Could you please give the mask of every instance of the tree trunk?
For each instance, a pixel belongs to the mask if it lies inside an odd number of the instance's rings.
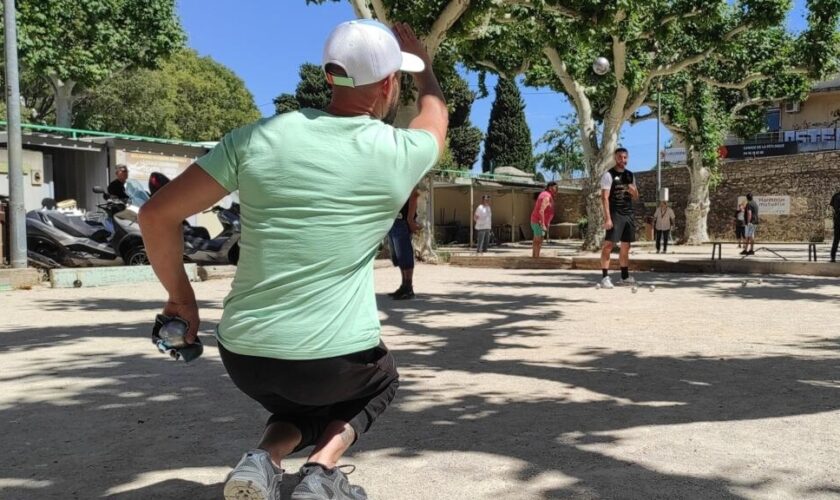
[[[50,80],[54,90],[56,114],[56,126],[66,128],[72,127],[72,114],[75,97],[73,92],[76,82],[70,80],[64,81],[57,78],[51,77]]]
[[[690,192],[685,212],[686,222],[684,237],[685,243],[689,245],[699,245],[709,241],[707,224],[710,205],[709,192],[709,186],[711,178],[711,172],[704,166],[701,155],[692,148],[687,148],[689,173],[690,177]]]

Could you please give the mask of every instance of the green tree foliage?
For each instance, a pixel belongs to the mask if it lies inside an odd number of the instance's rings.
[[[299,71],[300,81],[296,89],[295,96],[301,108],[325,109],[330,103],[332,92],[326,80],[322,68],[317,64],[306,63],[301,66]]]
[[[70,126],[74,101],[88,89],[105,81],[117,73],[134,68],[154,68],[161,58],[169,55],[182,46],[185,37],[176,14],[175,0],[17,0],[18,15],[20,62],[26,72],[47,82],[54,101],[48,114],[55,114],[57,125]]]
[[[295,111],[300,109],[300,105],[296,98],[294,94],[283,93],[273,99],[276,114],[280,114],[285,113],[291,111]]]
[[[557,127],[546,132],[537,143],[537,147],[543,146],[543,150],[536,155],[535,159],[541,170],[563,177],[570,177],[575,174],[584,173],[586,169],[586,164],[580,140],[580,136],[574,115],[566,115],[557,120]]]
[[[230,70],[209,57],[199,57],[195,51],[184,49],[165,61],[159,69],[139,69],[123,72],[95,88],[76,106],[75,127],[194,141],[208,141],[217,140],[231,129],[257,120],[261,116],[250,93],[242,80]]]
[[[606,2],[594,0],[561,3],[551,0],[511,0],[501,3],[491,15],[494,19],[507,18],[509,22],[489,26],[486,35],[460,39],[456,50],[468,65],[510,75],[525,71],[529,85],[550,87],[566,94],[575,109],[587,167],[587,214],[590,222],[585,246],[592,248],[600,244],[602,216],[597,187],[600,175],[611,166],[622,125],[648,101],[648,93],[659,81],[691,69],[705,62],[726,57],[734,44],[739,44],[752,33],[783,25],[793,2],[789,0],[718,0],[708,1],[654,0],[647,2]],[[822,29],[809,29],[808,57],[826,60],[836,57],[836,14],[840,9],[840,0],[809,0],[810,21]],[[600,56],[607,57],[612,67],[605,76],[596,75],[591,68],[593,60]]]
[[[470,89],[466,80],[460,76],[454,68],[454,63],[450,61],[442,62],[440,57],[436,70],[449,110],[449,128],[447,136],[448,150],[451,156],[453,166],[458,169],[471,169],[477,159],[483,137],[482,133],[469,119],[472,106],[477,96],[475,92]]]
[[[691,183],[690,197],[687,201],[685,239],[688,243],[697,244],[708,241],[707,220],[709,209],[709,193],[719,179],[719,148],[727,131],[743,137],[749,137],[763,131],[765,126],[765,105],[783,100],[803,100],[809,91],[812,77],[819,78],[836,69],[836,58],[808,57],[808,44],[819,38],[810,33],[813,29],[822,30],[821,26],[814,26],[796,38],[780,26],[773,26],[765,29],[747,32],[731,43],[715,58],[709,59],[687,70],[663,79],[661,113],[665,124],[680,141],[685,144]],[[836,44],[835,37],[828,37],[830,44]],[[833,24],[837,23],[838,13],[834,13]]]
[[[525,105],[515,81],[500,77],[495,88],[495,98],[491,111],[482,161],[482,170],[490,173],[495,167],[508,166],[513,166],[527,172],[534,172],[534,161],[530,130],[525,119],[524,109]]]
[[[316,64],[304,63],[299,67],[299,81],[294,95],[286,93],[281,94],[274,98],[275,111],[278,114],[303,108],[324,109],[330,104],[332,92],[327,82],[322,68]]]

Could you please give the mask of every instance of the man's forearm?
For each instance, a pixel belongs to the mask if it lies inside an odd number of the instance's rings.
[[[140,222],[145,248],[150,262],[155,273],[168,293],[170,301],[181,303],[195,302],[195,295],[183,265],[183,237],[181,221],[165,221],[151,214],[145,214],[141,211]]]
[[[611,220],[609,208],[609,200],[605,198],[602,198],[602,206],[603,214],[605,221],[609,221]]]

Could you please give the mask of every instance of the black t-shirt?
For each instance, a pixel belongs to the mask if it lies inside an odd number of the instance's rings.
[[[745,223],[759,224],[759,211],[757,203],[753,200],[748,202],[745,208]],[[746,214],[751,212],[751,218]]]
[[[130,199],[125,189],[125,184],[117,179],[108,184],[107,193],[112,196],[123,200]]]
[[[629,191],[628,186],[634,183],[634,177],[633,173],[626,169],[622,171],[613,168],[608,171],[612,180],[609,197],[610,212],[625,215],[633,215],[633,210],[632,197]]]
[[[840,192],[836,192],[833,196],[831,200],[830,205],[833,209],[835,218],[840,218]]]

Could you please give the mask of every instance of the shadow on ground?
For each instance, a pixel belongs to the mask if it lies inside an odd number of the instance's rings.
[[[663,472],[586,449],[586,445],[616,442],[608,433],[643,426],[750,420],[821,413],[840,409],[840,367],[836,359],[783,356],[735,359],[729,358],[644,356],[637,352],[591,349],[580,352],[588,361],[564,363],[537,363],[499,355],[510,349],[536,349],[530,341],[544,336],[562,342],[564,312],[577,304],[544,294],[508,294],[498,290],[518,284],[475,281],[481,292],[468,292],[452,283],[446,293],[427,294],[411,302],[395,302],[384,296],[378,297],[386,326],[411,335],[411,342],[391,341],[404,375],[398,400],[355,451],[392,450],[396,457],[416,457],[428,452],[475,452],[515,459],[524,464],[516,478],[523,483],[554,470],[574,479],[574,486],[541,492],[541,498],[652,498],[669,491],[676,498],[740,498],[736,491],[758,491],[777,480],[775,471],[768,470],[764,479],[747,485],[728,478],[697,477]],[[189,365],[171,362],[154,351],[145,325],[118,324],[7,330],[0,333],[0,357],[24,350],[30,354],[16,374],[4,371],[0,383],[27,384],[32,390],[0,408],[4,452],[0,461],[0,497],[17,499],[72,498],[220,498],[224,474],[256,440],[266,414],[232,385],[209,342],[207,357]],[[491,388],[471,393],[430,391],[427,383],[436,373],[462,372],[465,378],[498,375],[521,377],[522,384],[551,382],[598,393],[604,397],[586,402],[558,396],[539,396],[523,401]],[[767,287],[746,290],[777,300],[831,300],[818,294],[824,280],[770,279]],[[558,272],[524,272],[517,275],[534,279],[529,286],[592,286],[587,276]],[[715,277],[652,277],[662,287],[695,287],[704,292],[729,297]],[[112,352],[84,353],[85,340],[117,338],[124,347]],[[157,307],[146,300],[116,301],[102,300],[101,308],[140,311]],[[438,328],[431,319],[445,315],[482,319],[457,328]],[[816,340],[813,348],[840,350],[840,336]],[[100,304],[92,300],[67,305],[95,314]],[[148,475],[161,472],[171,478],[149,484]],[[411,411],[403,401],[424,402],[421,410]],[[827,485],[812,493],[836,493],[836,487]],[[55,348],[70,352],[56,362]],[[756,298],[742,290],[738,298]],[[550,311],[535,318],[534,309]],[[726,278],[734,287],[740,280]]]

